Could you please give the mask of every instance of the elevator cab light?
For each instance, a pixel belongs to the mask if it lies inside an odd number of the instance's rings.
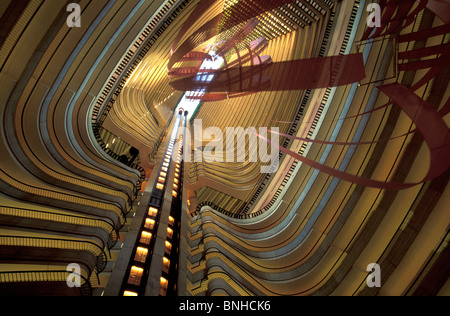
[[[165,253],[169,255],[170,255],[172,248],[172,244],[168,241],[166,241],[165,244]]]
[[[173,237],[173,230],[171,228],[167,228],[167,237],[168,239],[172,239]]]
[[[142,232],[141,235],[140,242],[141,244],[150,245],[151,240],[152,238],[152,234],[148,232]]]
[[[135,266],[134,265],[131,269],[129,278],[128,280],[128,284],[133,285],[139,286],[143,275],[143,269]]]
[[[170,265],[170,260],[165,257],[163,259],[163,267],[162,271],[167,274],[169,273]]]
[[[136,262],[145,263],[148,253],[148,248],[138,247],[136,251],[135,257],[134,259]]]
[[[128,297],[137,297],[138,295],[137,293],[129,291],[124,291],[124,292],[123,296]]]
[[[145,226],[144,227],[149,230],[153,230],[155,223],[155,221],[151,219],[147,218],[145,222]]]
[[[152,217],[156,217],[158,213],[158,209],[153,207],[150,207],[148,213],[148,215]]]
[[[167,294],[168,284],[168,280],[162,277],[160,279],[160,293],[158,293],[162,296],[166,296]]]

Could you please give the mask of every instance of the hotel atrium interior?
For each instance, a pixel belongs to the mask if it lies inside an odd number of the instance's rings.
[[[0,5],[0,147],[0,296],[176,296],[450,296],[450,185],[450,1],[443,0],[1,0]]]

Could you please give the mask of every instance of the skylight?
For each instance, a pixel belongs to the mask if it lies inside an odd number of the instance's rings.
[[[205,59],[202,63],[196,79],[198,81],[206,82],[210,82],[214,79],[214,74],[209,72],[203,72],[200,70],[208,69],[217,70],[223,65],[224,59],[220,56],[216,55],[212,49],[209,53],[212,58],[211,60]],[[198,100],[191,100],[187,98],[191,96],[200,97],[205,94],[205,90],[199,90],[195,91],[189,91],[184,94],[176,110],[176,114],[181,108],[189,112],[188,117],[189,121],[200,105],[202,101]]]

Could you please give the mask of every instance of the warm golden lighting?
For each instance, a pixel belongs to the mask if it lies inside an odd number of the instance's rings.
[[[147,232],[142,232],[140,240],[140,243],[148,245],[150,244],[152,236],[152,234]]]
[[[170,254],[172,249],[172,244],[170,242],[166,241],[165,244],[165,252],[168,254]]]
[[[179,182],[179,180],[175,178],[174,181],[177,185]]]
[[[156,187],[157,189],[162,190],[164,189],[164,185],[160,183],[157,183]]]
[[[175,221],[173,217],[171,216],[169,216],[169,225],[173,226],[174,225],[174,221]]]
[[[168,170],[168,168],[164,167],[162,167],[161,170],[165,172],[169,171]]]
[[[125,291],[123,295],[123,296],[130,297],[137,297],[138,295],[137,293],[129,291]]]
[[[148,215],[152,217],[156,217],[158,213],[158,209],[154,208],[155,207],[150,207],[148,213]]]
[[[173,235],[173,230],[171,228],[167,228],[167,237],[170,239],[172,239]]]
[[[153,230],[155,223],[155,221],[151,219],[146,219],[145,224],[145,228],[149,230]]]
[[[177,197],[177,193],[174,189],[172,192],[173,197],[176,198]]]
[[[159,182],[164,183],[165,183],[165,178],[163,177],[159,177],[158,180]]]
[[[161,171],[160,176],[166,178],[167,177],[167,173],[163,172],[162,173]]]
[[[165,296],[167,292],[168,284],[168,280],[162,277],[160,279],[160,294],[161,296]]]
[[[170,265],[170,260],[164,257],[163,260],[163,272],[168,274],[169,273]]]
[[[136,253],[134,260],[141,263],[145,263],[148,253],[148,249],[142,247],[138,247]]]
[[[131,268],[130,275],[128,280],[128,284],[136,285],[140,285],[140,283],[143,273],[144,270],[141,268],[134,266]]]
[[[175,190],[179,189],[178,188],[178,185],[177,184],[173,184],[174,191]]]

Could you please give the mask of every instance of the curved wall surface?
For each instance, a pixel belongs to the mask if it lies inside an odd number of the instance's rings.
[[[394,1],[378,1],[381,11],[379,27],[369,27],[369,1],[298,0],[294,1],[253,1],[161,0],[90,0],[70,1],[48,0],[10,0],[0,3],[0,245],[0,293],[18,295],[37,294],[98,295],[118,292],[111,288],[123,282],[116,277],[123,263],[131,260],[127,245],[136,242],[135,230],[147,209],[150,188],[155,184],[177,108],[186,92],[179,78],[207,87],[187,129],[193,135],[199,121],[203,130],[214,128],[225,133],[227,128],[276,130],[266,138],[248,133],[242,147],[229,149],[236,160],[226,162],[192,159],[212,146],[212,135],[199,144],[192,139],[189,152],[185,152],[178,295],[254,295],[261,296],[284,295],[387,295],[449,295],[449,142],[449,21],[439,1],[405,1],[402,7]],[[273,173],[260,172],[266,162],[249,160],[254,140],[278,152],[279,163]],[[205,82],[197,75],[203,60],[221,49],[226,64]],[[71,264],[80,267],[81,289],[66,286]],[[381,270],[381,285],[370,286],[371,275]],[[228,75],[227,88],[213,88],[214,83]],[[230,145],[224,137],[218,141],[226,151]],[[263,84],[263,74],[272,80],[271,85]],[[364,76],[346,83],[363,71]]]

